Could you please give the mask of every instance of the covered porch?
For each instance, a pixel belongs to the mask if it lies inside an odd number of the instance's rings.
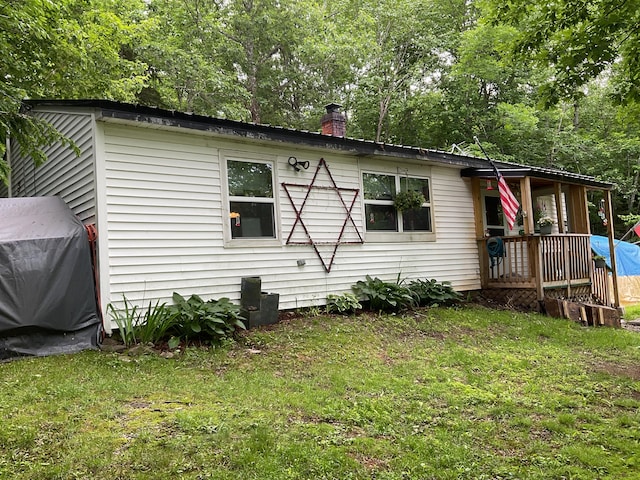
[[[522,308],[542,310],[546,298],[559,299],[596,304],[618,308],[619,300],[613,243],[611,191],[614,185],[598,181],[591,177],[555,170],[496,162],[497,166],[520,203],[521,209],[513,229],[509,229],[502,213],[494,170],[490,168],[472,168],[463,170],[462,175],[470,179],[473,192],[476,236],[480,261],[479,268],[483,293],[501,302]],[[596,264],[592,257],[590,241],[591,233],[587,193],[589,189],[599,190],[602,194],[600,213],[606,224],[612,258],[613,272]],[[538,222],[542,216],[550,218],[553,223],[550,234],[541,229]]]

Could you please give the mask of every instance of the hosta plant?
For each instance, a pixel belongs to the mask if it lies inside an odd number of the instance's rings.
[[[187,340],[196,338],[217,343],[233,335],[237,329],[245,329],[239,306],[235,305],[227,298],[205,301],[195,294],[186,299],[174,291],[173,296],[173,304],[167,308],[176,316],[173,330],[176,336]],[[175,343],[175,337],[171,344]]]
[[[439,282],[435,279],[427,280],[422,280],[418,279],[410,282],[408,287],[415,295],[418,299],[420,305],[425,306],[449,305],[459,301],[463,298],[459,293],[455,291],[449,282]]]
[[[393,282],[386,282],[378,278],[371,278],[368,274],[365,280],[356,282],[352,287],[356,295],[363,297],[369,302],[369,306],[371,310],[393,312],[413,307],[418,305],[418,300],[413,292],[407,287],[403,285],[399,281]]]
[[[327,295],[327,311],[330,313],[337,313],[344,314],[353,313],[363,307],[354,293],[347,293],[339,295],[331,294]]]

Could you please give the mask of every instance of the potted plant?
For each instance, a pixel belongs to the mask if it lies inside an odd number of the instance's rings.
[[[413,190],[399,192],[396,196],[394,200],[394,207],[399,211],[405,211],[420,208],[425,201],[425,198],[423,194],[417,191]]]
[[[602,269],[606,268],[606,260],[604,256],[595,254],[592,257],[593,260],[596,268]]]
[[[552,225],[555,223],[551,217],[547,216],[541,216],[537,221],[537,223],[540,229],[540,234],[550,234],[552,229]]]

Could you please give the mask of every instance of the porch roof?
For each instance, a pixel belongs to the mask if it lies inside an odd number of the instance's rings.
[[[594,177],[564,170],[533,166],[524,165],[515,163],[494,161],[494,163],[504,177],[516,179],[527,177],[544,180],[563,183],[584,185],[591,188],[606,190],[610,190],[614,188],[615,184],[598,180]],[[471,167],[463,169],[460,174],[464,177],[472,177],[492,179],[495,178],[495,173],[492,167],[485,166],[483,167]]]
[[[326,148],[356,155],[410,159],[454,166],[462,169],[461,173],[462,177],[474,177],[489,178],[493,177],[493,172],[487,159],[461,154],[455,154],[433,149],[384,143],[361,139],[324,135],[320,133],[262,124],[243,122],[158,108],[106,100],[86,99],[69,100],[51,99],[32,99],[22,102],[26,110],[47,108],[77,110],[89,109],[95,111],[99,119],[105,121],[126,121],[143,123],[157,128],[162,126],[183,128],[256,140],[292,143],[312,147]],[[576,184],[586,185],[593,188],[609,190],[613,188],[613,184],[597,180],[593,177],[561,170],[502,162],[495,162],[503,175],[507,178],[521,178],[525,176]]]

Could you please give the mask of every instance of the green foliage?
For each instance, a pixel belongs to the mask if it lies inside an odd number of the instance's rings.
[[[111,319],[118,325],[118,332],[124,344],[128,347],[136,344],[136,335],[135,328],[137,323],[140,319],[140,315],[137,310],[137,306],[131,306],[125,296],[124,301],[124,310],[117,310],[111,303],[106,306]]]
[[[123,299],[124,307],[121,309],[116,309],[111,303],[107,307],[110,317],[114,320],[118,327],[118,332],[125,346],[129,347],[138,343],[157,343],[165,338],[169,330],[174,327],[175,318],[175,314],[168,309],[164,303],[160,304],[158,300],[153,306],[150,301],[146,309],[141,309],[136,305],[132,305],[123,294]]]
[[[353,313],[362,308],[362,306],[357,297],[352,293],[348,292],[340,295],[331,294],[327,295],[327,311],[330,313],[337,313],[344,314]]]
[[[357,282],[352,288],[357,296],[364,297],[369,303],[370,310],[378,311],[395,312],[400,310],[416,306],[417,304],[417,299],[414,293],[407,287],[402,285],[398,282],[385,282],[378,278],[372,278],[367,274],[366,280]]]
[[[541,91],[546,104],[552,104],[563,98],[573,100],[579,88],[615,64],[614,72],[622,79],[619,97],[624,100],[637,101],[640,97],[637,82],[632,81],[640,76],[640,65],[637,60],[639,34],[637,27],[639,13],[637,2],[613,0],[589,0],[578,2],[571,0],[561,0],[551,3],[532,2],[525,0],[506,2],[499,0],[484,1],[492,21],[504,23],[517,27],[519,31],[514,48],[519,61],[527,61],[550,67],[552,72]]]
[[[413,190],[409,190],[407,191],[399,192],[394,199],[394,206],[397,210],[401,211],[405,211],[420,208],[425,201],[425,198],[423,194],[417,191]]]
[[[46,160],[42,147],[58,142],[74,147],[48,125],[19,111],[22,98],[104,98],[247,121],[253,121],[318,131],[323,104],[336,100],[349,112],[347,135],[392,143],[450,150],[480,155],[469,143],[479,134],[491,158],[576,171],[615,183],[614,210],[617,214],[636,213],[640,197],[640,147],[638,102],[621,106],[614,100],[638,98],[638,40],[636,2],[560,0],[552,5],[521,0],[447,1],[436,0],[292,1],[110,0],[0,1],[0,49],[5,57],[0,76],[0,154],[4,151],[7,132],[38,165]],[[10,167],[0,159],[0,181],[6,181]],[[541,100],[563,99],[544,109]],[[606,74],[587,84],[602,70]]]
[[[356,294],[368,300],[371,310],[377,311],[396,312],[400,310],[421,306],[438,306],[454,304],[462,300],[462,295],[455,291],[449,282],[439,282],[435,279],[427,280],[416,279],[407,284],[399,278],[394,282],[385,282],[376,277],[372,279],[368,274],[365,281],[358,281],[352,288]]]
[[[232,336],[236,329],[245,329],[239,307],[226,298],[204,302],[198,295],[193,295],[187,300],[177,293],[173,293],[174,305],[168,306],[164,303],[149,303],[146,309],[142,309],[132,303],[123,295],[123,309],[116,309],[111,303],[107,307],[110,316],[117,325],[119,334],[123,342],[127,347],[140,343],[152,343],[156,344],[163,340],[168,340],[169,348],[176,348],[182,339],[187,340],[199,339],[215,343],[219,343],[223,340]]]
[[[167,308],[174,316],[175,320],[172,330],[177,336],[188,340],[196,338],[216,343],[232,336],[237,329],[245,329],[240,312],[240,308],[225,297],[215,300],[204,301],[200,296],[193,294],[187,300],[175,291],[173,295],[173,304]]]
[[[456,303],[462,300],[462,295],[454,290],[449,282],[438,282],[436,279],[426,280],[417,279],[410,282],[408,286],[418,299],[420,305],[425,306],[441,306]]]
[[[627,320],[636,320],[640,318],[640,304],[636,304],[638,305],[634,305],[626,306],[624,308],[624,318]]]

